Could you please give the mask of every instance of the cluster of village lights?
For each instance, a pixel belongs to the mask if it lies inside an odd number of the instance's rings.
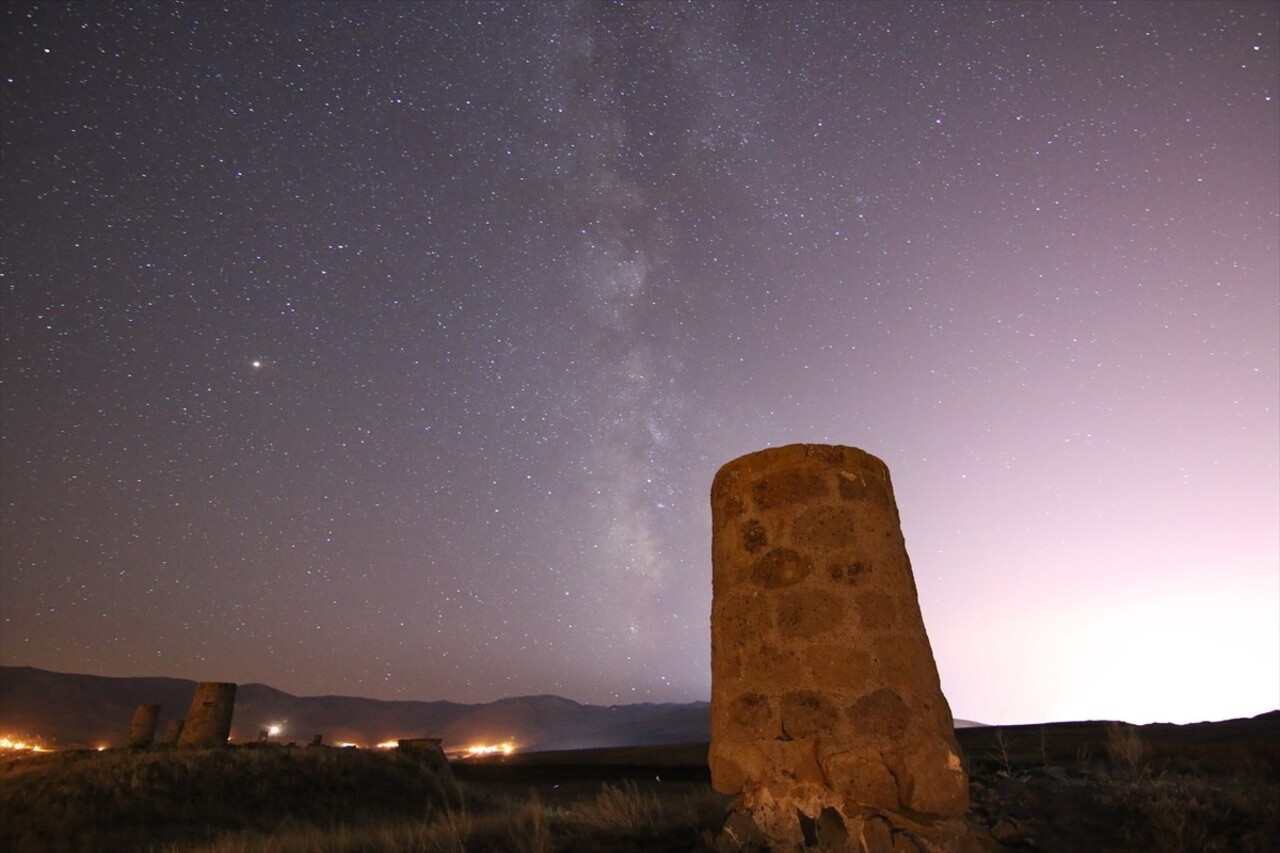
[[[0,750],[19,752],[44,752],[48,750],[34,743],[21,740],[15,740],[7,736],[0,738]]]
[[[486,744],[469,746],[461,752],[467,757],[480,757],[500,755],[508,756],[516,752],[516,745],[509,741],[496,744]],[[0,738],[0,751],[23,752],[45,752],[50,751],[36,743],[4,736]],[[400,745],[397,739],[376,743],[375,748],[385,750],[395,749]],[[270,737],[276,737],[283,732],[283,724],[270,724],[265,729]],[[342,742],[337,744],[338,747],[347,748],[358,747],[356,743]],[[98,751],[105,750],[106,746],[97,746]]]
[[[516,751],[516,746],[511,740],[496,744],[483,744],[469,746],[460,751],[465,757],[471,758],[502,755],[507,757]],[[278,737],[284,730],[284,723],[265,724],[265,730],[270,738]],[[399,748],[399,739],[381,741],[373,747],[380,750],[389,750]],[[334,744],[340,748],[358,748],[360,744],[344,741]]]
[[[499,744],[470,746],[460,751],[467,757],[478,757],[498,755],[508,756],[516,752],[516,745],[510,742],[504,742]],[[396,749],[399,745],[399,740],[388,740],[376,744],[374,748],[385,750]],[[356,747],[359,745],[351,742],[340,742],[335,745],[344,748]]]
[[[504,743],[493,745],[480,745],[468,747],[466,751],[467,757],[480,757],[500,754],[503,755],[511,755],[515,750],[515,745],[510,742],[502,742]]]

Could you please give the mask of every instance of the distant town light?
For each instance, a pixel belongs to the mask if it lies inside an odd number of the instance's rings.
[[[503,742],[503,743],[492,745],[479,745],[468,747],[466,751],[466,757],[479,757],[500,754],[507,756],[515,752],[516,748],[514,744],[510,742]]]
[[[16,740],[6,736],[0,738],[0,750],[13,751],[45,752],[46,750],[35,743],[22,740]]]

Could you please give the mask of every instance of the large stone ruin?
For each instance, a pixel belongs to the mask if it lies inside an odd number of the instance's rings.
[[[178,747],[204,747],[225,745],[229,737],[234,709],[236,683],[200,682],[196,688],[189,711],[178,739]]]
[[[793,445],[748,454],[721,467],[713,482],[712,741],[709,757],[714,788],[736,798],[720,842],[726,848],[766,846],[775,851],[815,848],[876,853],[965,849],[963,816],[968,806],[968,783],[922,618],[887,467],[878,459],[854,447]]]

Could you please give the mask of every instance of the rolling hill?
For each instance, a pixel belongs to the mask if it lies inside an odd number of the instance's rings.
[[[511,741],[522,750],[572,749],[702,742],[709,740],[709,703],[595,706],[547,695],[509,698],[483,704],[465,704],[443,701],[389,701],[343,696],[298,697],[261,684],[243,684],[238,687],[231,734],[234,741],[254,740],[267,725],[283,724],[280,740],[307,743],[317,733],[329,744],[348,742],[365,745],[407,737],[439,737],[447,749],[460,749],[472,744]],[[140,704],[161,704],[160,731],[169,720],[185,717],[197,682],[165,677],[117,678],[53,672],[29,667],[0,667],[0,735],[28,737],[58,748],[122,745],[134,708]]]

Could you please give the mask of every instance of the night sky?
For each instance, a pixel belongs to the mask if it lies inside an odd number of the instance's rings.
[[[999,723],[1089,718],[1182,722],[1250,715],[1280,707],[1280,14],[1276,3],[272,3],[4,3],[0,46],[3,404],[0,662],[74,672],[268,683],[287,692],[475,702],[542,692],[600,704],[709,698],[710,481],[721,463],[769,445],[816,441],[860,446],[889,464],[942,684],[957,717]]]

